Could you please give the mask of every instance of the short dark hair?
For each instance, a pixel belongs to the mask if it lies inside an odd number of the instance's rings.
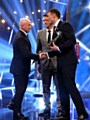
[[[47,17],[47,14],[44,14],[43,17]]]
[[[55,13],[58,18],[60,18],[61,14],[59,10],[55,8],[50,9],[48,12]]]

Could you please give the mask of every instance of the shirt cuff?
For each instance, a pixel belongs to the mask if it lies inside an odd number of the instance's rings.
[[[57,47],[58,50],[61,54],[61,49],[60,51],[59,47]]]

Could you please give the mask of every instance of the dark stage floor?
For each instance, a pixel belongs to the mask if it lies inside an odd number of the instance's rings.
[[[30,118],[27,120],[44,120],[44,118],[42,118],[38,117],[38,113],[44,109],[44,104],[42,94],[42,90],[38,89],[37,88],[28,86],[27,90],[24,97],[22,104],[22,113]],[[6,87],[8,88],[4,87],[6,88],[0,88],[0,120],[13,120],[13,111],[8,109],[7,106],[7,105],[10,101],[11,99],[14,95],[14,87]],[[56,96],[55,91],[51,92],[51,118],[55,118],[56,116],[57,111]],[[86,120],[90,120],[90,97],[90,93],[86,92],[87,93],[82,93],[83,100],[85,104],[87,112],[88,112],[89,116],[89,118]],[[71,109],[70,112],[71,120],[75,120],[77,119],[77,115],[75,107],[73,104],[72,100],[71,99],[70,108]],[[39,96],[36,94],[39,93]],[[50,120],[49,118],[48,120]]]

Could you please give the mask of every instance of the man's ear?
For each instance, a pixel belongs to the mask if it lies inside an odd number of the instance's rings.
[[[53,15],[54,19],[56,16],[56,14],[54,12]]]

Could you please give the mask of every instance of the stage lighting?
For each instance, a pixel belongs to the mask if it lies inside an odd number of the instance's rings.
[[[43,10],[44,14],[46,11],[47,10]]]
[[[1,22],[4,24],[5,22],[5,20],[3,18]]]
[[[38,10],[39,14],[41,11],[39,8]]]
[[[50,0],[48,1],[54,2],[60,4],[67,5],[67,3],[66,2],[62,2],[59,0]]]
[[[17,14],[16,10],[15,12],[14,10],[14,14]]]
[[[34,12],[31,13],[34,14]]]
[[[36,24],[32,22],[32,26],[34,26]]]
[[[10,30],[10,27],[7,27],[8,30]]]
[[[43,2],[46,3],[46,1]]]
[[[29,16],[27,14],[26,17],[27,18],[29,19]]]
[[[20,0],[21,3],[23,3],[23,0]]]

